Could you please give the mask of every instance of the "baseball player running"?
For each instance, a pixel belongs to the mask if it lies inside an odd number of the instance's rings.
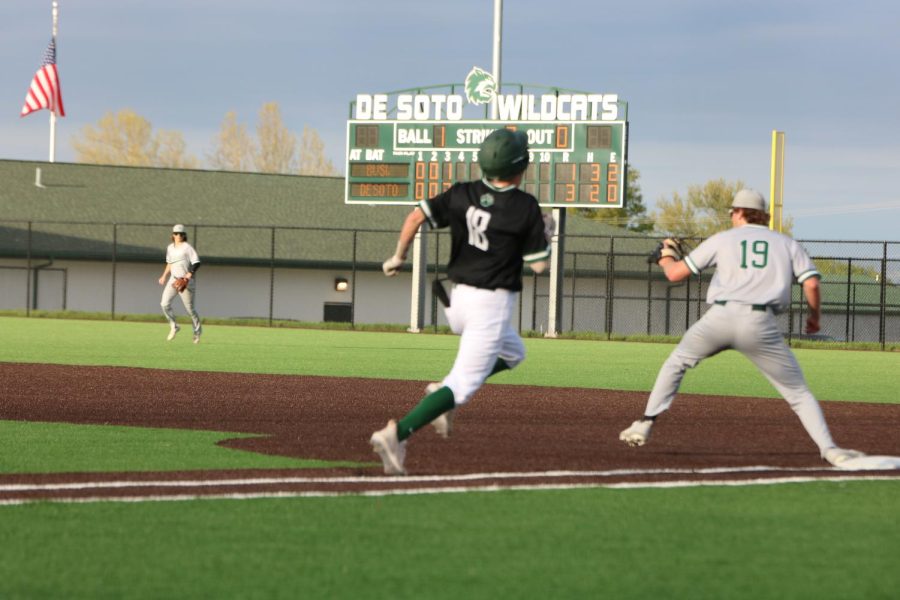
[[[819,404],[809,389],[794,355],[784,341],[775,316],[789,306],[792,281],[796,279],[801,285],[809,308],[806,329],[811,335],[819,330],[820,309],[819,274],[805,250],[792,238],[766,228],[769,220],[764,199],[758,192],[744,189],[735,194],[730,212],[732,228],[709,238],[682,260],[680,244],[677,240],[666,240],[655,257],[669,281],[680,281],[715,264],[716,270],[709,287],[707,298],[710,309],[687,332],[661,368],[647,403],[644,417],[620,433],[620,440],[631,446],[641,446],[647,442],[655,419],[671,406],[686,370],[694,367],[705,358],[731,348],[747,356],[763,373],[789,404],[826,461],[836,466],[849,459],[864,456],[861,452],[836,447]]]
[[[172,306],[172,302],[176,294],[180,296],[186,310],[192,320],[193,328],[193,343],[199,343],[202,330],[200,318],[193,304],[195,288],[194,275],[200,266],[200,260],[196,251],[187,241],[187,235],[184,225],[177,224],[173,227],[171,236],[173,241],[167,248],[166,257],[166,266],[162,275],[159,279],[159,284],[165,286],[162,294],[161,305],[164,314],[170,325],[170,331],[167,337],[167,341],[172,341],[180,329],[176,321]]]
[[[427,221],[431,228],[450,227],[452,246],[447,275],[454,283],[445,312],[452,331],[461,335],[458,353],[450,373],[439,383],[429,385],[424,398],[402,419],[389,421],[386,427],[372,434],[370,442],[382,460],[385,474],[404,474],[407,437],[431,422],[441,436],[449,436],[453,409],[467,403],[490,375],[517,366],[526,357],[523,342],[510,323],[522,284],[523,262],[538,274],[546,268],[549,250],[545,229],[552,226],[552,220],[545,221],[536,198],[517,188],[530,159],[525,133],[499,129],[490,134],[481,145],[478,159],[484,176],[482,180],[456,184],[440,195],[421,202],[407,217],[401,229],[395,253],[382,264],[385,275],[394,277],[404,263],[408,248],[420,226]]]

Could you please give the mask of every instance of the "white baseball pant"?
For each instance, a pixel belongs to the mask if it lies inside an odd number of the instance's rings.
[[[166,284],[163,291],[161,301],[161,307],[170,327],[176,327],[176,320],[174,312],[172,308],[172,303],[176,295],[180,295],[182,301],[186,311],[192,320],[193,330],[194,334],[198,334],[201,330],[201,325],[200,318],[193,304],[194,286],[192,280],[186,289],[179,293],[172,287],[173,277]]]
[[[491,290],[478,288],[458,283],[451,292],[451,305],[445,311],[451,330],[461,336],[458,352],[453,367],[441,383],[453,392],[456,406],[465,404],[483,384],[493,369],[498,358],[502,358],[511,369],[525,359],[524,344],[511,322],[519,293],[503,289]]]
[[[725,305],[712,305],[702,318],[689,328],[678,345],[665,362],[658,375],[646,407],[646,416],[655,416],[667,410],[673,401],[686,370],[695,367],[701,360],[727,349],[735,349],[751,360],[789,404],[800,420],[806,431],[822,452],[834,444],[819,403],[810,391],[796,358],[784,341],[775,316],[770,309],[763,311],[755,310],[749,305],[729,302]]]

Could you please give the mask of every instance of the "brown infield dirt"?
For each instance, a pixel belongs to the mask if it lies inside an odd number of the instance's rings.
[[[474,487],[482,489],[542,485],[605,485],[622,483],[803,477],[900,477],[900,471],[856,472],[835,470],[823,461],[788,405],[779,399],[681,394],[657,423],[649,444],[631,449],[618,440],[618,433],[643,413],[646,393],[617,391],[486,384],[468,404],[457,411],[453,436],[443,440],[428,426],[409,440],[406,464],[410,477],[385,477],[367,439],[390,418],[402,416],[421,398],[426,382],[306,376],[286,376],[101,367],[0,363],[3,396],[0,400],[0,419],[190,429],[261,434],[265,437],[223,440],[225,447],[278,456],[373,463],[368,468],[217,470],[177,472],[81,473],[0,475],[0,502],[37,499],[124,498],[151,495],[160,497],[237,494],[374,493],[405,489]],[[840,402],[821,403],[836,443],[875,455],[900,455],[900,405]],[[114,482],[134,485],[62,489],[51,484]]]

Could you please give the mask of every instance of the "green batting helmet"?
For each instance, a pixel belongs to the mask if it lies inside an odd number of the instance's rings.
[[[524,171],[529,163],[529,155],[526,133],[519,131],[513,131],[505,128],[501,128],[491,133],[482,143],[479,150],[479,164],[485,177],[492,178],[501,178],[514,176]]]

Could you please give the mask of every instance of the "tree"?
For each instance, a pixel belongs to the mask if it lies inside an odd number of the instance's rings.
[[[577,209],[577,213],[586,218],[622,228],[630,231],[641,232],[651,231],[654,226],[652,221],[648,219],[646,207],[643,203],[643,197],[639,182],[640,174],[636,168],[628,166],[626,170],[626,182],[624,204],[624,208],[600,208],[596,209],[588,208]]]
[[[252,170],[255,151],[254,141],[247,132],[246,126],[237,122],[236,113],[232,111],[226,114],[220,127],[214,152],[207,155],[207,161],[213,169],[241,172]]]
[[[157,150],[156,158],[152,166],[167,168],[198,168],[199,162],[194,156],[187,156],[186,145],[182,136],[179,132],[171,131],[159,131],[156,136]]]
[[[83,128],[80,136],[76,135],[71,142],[76,152],[76,161],[91,164],[185,168],[196,168],[200,162],[188,153],[182,136],[179,132],[161,130],[155,133],[150,122],[130,109],[124,109],[115,114],[108,112],[98,122],[96,126],[88,125]]]
[[[258,145],[254,158],[254,164],[258,172],[267,173],[287,173],[296,172],[296,136],[287,129],[282,120],[279,107],[277,102],[270,102],[263,105],[259,113],[259,120],[256,128]]]
[[[729,209],[735,193],[746,186],[740,181],[730,183],[722,179],[708,181],[705,185],[689,185],[687,196],[682,198],[676,191],[670,200],[662,199],[657,202],[657,209],[652,214],[656,230],[663,234],[688,238],[704,238],[723,230],[731,226]]]
[[[657,204],[657,210],[652,213],[652,218],[655,223],[656,230],[662,234],[688,238],[705,238],[731,227],[729,211],[734,195],[741,189],[746,187],[742,181],[728,182],[721,178],[707,182],[704,186],[694,185],[689,186],[687,195],[684,199],[675,191],[671,200],[661,199]],[[782,232],[787,235],[792,235],[793,218],[785,215],[782,222]]]
[[[227,113],[220,127],[220,131],[214,141],[214,151],[206,155],[211,168],[235,171],[254,171],[268,173],[298,173],[304,175],[336,175],[337,171],[324,153],[324,144],[315,129],[304,126],[298,153],[297,137],[284,125],[277,102],[268,102],[261,107],[256,128],[256,141],[247,132],[246,126],[238,122],[235,112]]]
[[[316,131],[310,127],[304,126],[301,141],[300,155],[299,174],[304,175],[319,175],[326,176],[338,174],[337,173],[331,161],[325,156],[324,149],[324,144]]]

